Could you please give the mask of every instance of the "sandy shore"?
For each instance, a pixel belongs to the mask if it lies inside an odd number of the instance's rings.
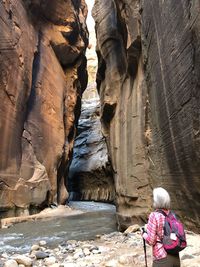
[[[83,213],[83,211],[71,208],[71,207],[63,205],[59,205],[59,206],[53,209],[51,208],[47,208],[37,214],[24,216],[17,217],[13,217],[1,219],[1,228],[7,228],[14,224],[23,222],[30,221],[41,220],[50,218],[61,217],[71,216]]]

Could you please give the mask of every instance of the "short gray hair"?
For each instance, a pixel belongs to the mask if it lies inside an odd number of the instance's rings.
[[[169,194],[164,188],[160,187],[153,189],[153,207],[156,209],[170,209],[170,202],[171,202]]]

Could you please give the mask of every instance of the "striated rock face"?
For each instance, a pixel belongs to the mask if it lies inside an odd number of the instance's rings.
[[[96,23],[97,45],[97,51],[99,62],[97,77],[97,82],[102,105],[101,116],[105,135],[109,145],[109,150],[114,170],[117,199],[118,220],[122,228],[136,220],[145,218],[151,206],[151,187],[162,186],[169,190],[172,200],[172,207],[187,219],[189,227],[199,227],[200,215],[199,197],[200,193],[199,166],[199,89],[199,35],[200,23],[198,13],[199,3],[188,1],[157,1],[103,0],[96,0],[93,10],[93,15]]]
[[[103,132],[107,139],[114,172],[117,202],[118,220],[122,228],[133,222],[137,221],[139,217],[145,218],[149,208],[150,200],[150,190],[149,177],[147,173],[148,169],[148,162],[145,151],[146,144],[144,135],[145,129],[146,85],[144,78],[141,57],[141,47],[140,34],[137,22],[138,9],[137,2],[132,3],[132,1],[125,11],[117,2],[118,1],[96,1],[93,11],[93,15],[96,23],[97,43],[97,52],[99,60],[97,79],[98,88],[102,105],[101,111],[102,115]],[[126,14],[124,11],[130,12],[130,19],[126,17],[127,21],[121,16]]]
[[[197,1],[165,1],[153,6],[149,1],[142,1],[142,27],[143,53],[145,72],[148,90],[149,110],[148,114],[149,120],[149,128],[150,138],[148,148],[148,153],[150,161],[150,176],[153,185],[160,184],[164,186],[170,191],[173,198],[173,207],[181,212],[185,219],[189,222],[189,226],[196,225],[199,229],[200,223],[200,207],[199,203],[200,193],[200,131],[200,108],[199,87],[200,73],[199,75],[200,53],[199,47],[200,41],[200,20],[198,12],[200,5]]]
[[[88,35],[85,23],[87,9],[84,0],[79,1],[49,0],[23,1],[6,0],[0,2],[0,27],[1,31],[0,54],[0,97],[1,101],[0,112],[1,116],[0,125],[0,211],[27,209],[31,206],[39,206],[53,202],[64,203],[68,195],[65,185],[65,177],[67,172],[75,135],[77,121],[80,111],[81,96],[87,84],[86,59],[84,55],[88,42]]]

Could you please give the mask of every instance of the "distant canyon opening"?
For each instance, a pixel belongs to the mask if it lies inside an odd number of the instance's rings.
[[[88,82],[87,87],[82,96],[82,103],[81,112],[78,123],[76,138],[74,144],[72,161],[70,165],[69,170],[67,186],[69,194],[68,201],[89,200],[102,202],[115,203],[115,189],[112,166],[108,153],[106,141],[105,137],[103,136],[100,118],[101,114],[101,105],[99,95],[97,91],[96,77],[97,73],[98,61],[96,51],[96,44],[95,23],[92,17],[92,8],[95,1],[87,0],[86,3],[88,7],[88,13],[86,21],[89,33],[89,43],[86,51],[88,78]]]

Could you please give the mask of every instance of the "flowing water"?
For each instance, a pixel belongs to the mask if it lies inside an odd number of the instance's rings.
[[[31,246],[41,240],[45,240],[48,246],[52,248],[68,240],[86,240],[93,239],[96,235],[100,234],[109,233],[117,230],[115,212],[115,207],[109,204],[93,202],[70,202],[69,206],[83,211],[85,213],[62,218],[56,218],[43,221],[39,220],[37,221],[21,223],[14,225],[10,228],[6,229],[0,229],[0,253],[8,252],[11,253],[24,253],[29,251]]]

